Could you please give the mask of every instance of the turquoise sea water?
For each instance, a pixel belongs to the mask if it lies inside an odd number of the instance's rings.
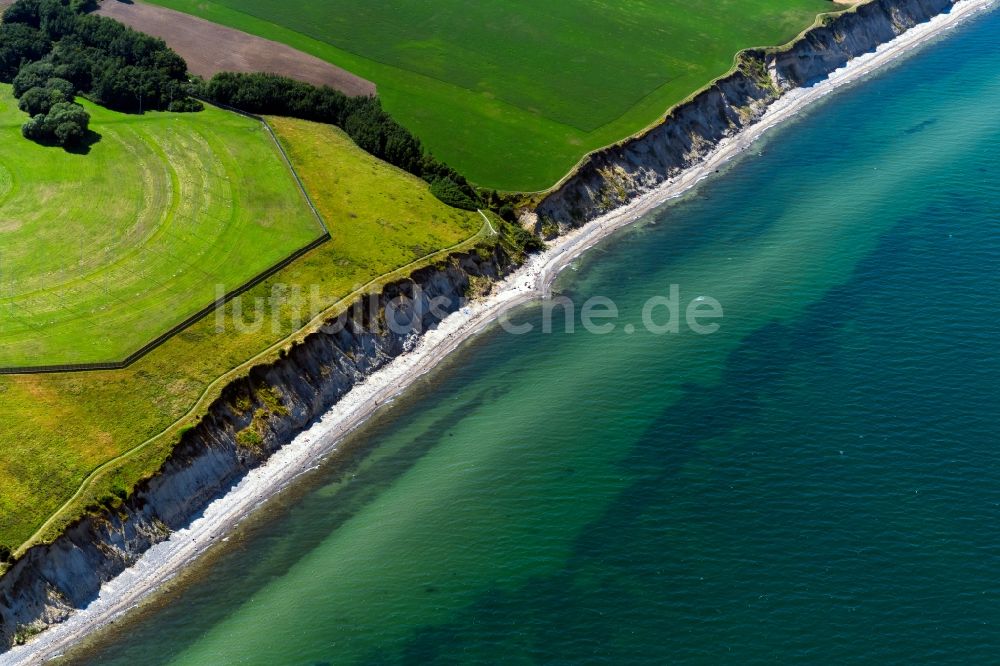
[[[76,656],[80,663],[121,664],[694,663],[799,661],[958,662],[995,660],[1000,651],[1000,113],[1000,13],[994,12],[878,76],[824,102],[797,121],[781,128],[726,172],[587,255],[559,283],[560,292],[580,302],[596,294],[612,298],[622,313],[616,333],[483,334],[357,436],[345,451],[263,512],[171,593]],[[654,336],[642,330],[640,316],[645,299],[666,293],[679,284],[684,299],[711,295],[726,309],[719,333]],[[538,305],[523,309],[515,319],[538,322]]]

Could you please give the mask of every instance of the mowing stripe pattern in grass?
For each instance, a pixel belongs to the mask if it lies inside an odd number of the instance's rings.
[[[6,86],[0,92],[0,162],[10,184],[0,199],[0,366],[11,368],[100,365],[118,368],[138,350],[201,313],[221,295],[234,292],[326,234],[281,155],[280,147],[261,122],[214,108],[198,114],[153,113],[129,117],[92,106],[92,127],[101,137],[81,155],[39,146],[18,136],[23,117]]]

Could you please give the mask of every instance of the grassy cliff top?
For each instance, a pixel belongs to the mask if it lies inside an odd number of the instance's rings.
[[[731,68],[736,53],[743,48],[784,44],[813,23],[819,13],[845,8],[828,0],[659,0],[652,2],[485,0],[473,3],[457,0],[403,3],[399,2],[268,0],[150,0],[158,4],[285,43],[375,81],[387,109],[425,142],[434,154],[482,186],[504,190],[535,191],[552,186],[589,151],[617,142],[655,122],[665,111]]]
[[[223,311],[227,325],[219,333],[215,316],[208,317],[123,371],[70,374],[0,376],[0,544],[16,549],[27,542],[54,537],[89,504],[125,492],[160,467],[185,427],[194,423],[227,382],[227,372],[242,373],[253,362],[273,359],[284,342],[292,339],[309,318],[336,304],[360,285],[415,262],[430,261],[427,254],[476,238],[484,223],[479,215],[447,207],[431,195],[425,182],[367,155],[334,127],[294,120],[272,119],[273,126],[331,231],[332,239],[242,297],[243,313],[237,318],[232,302]],[[235,327],[231,321],[253,322],[260,314],[265,325]]]

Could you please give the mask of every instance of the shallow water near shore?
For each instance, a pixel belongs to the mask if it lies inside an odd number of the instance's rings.
[[[884,661],[992,659],[1000,647],[1000,466],[996,462],[1000,359],[1000,70],[1000,13],[992,12],[885,73],[825,101],[799,120],[777,130],[725,173],[584,256],[558,283],[558,291],[580,305],[593,295],[611,298],[622,313],[612,334],[539,332],[540,307],[522,308],[515,320],[537,324],[535,333],[515,337],[496,329],[477,338],[357,436],[344,451],[249,523],[184,585],[73,658],[83,664],[540,662],[587,663],[878,659]],[[648,298],[667,295],[677,283],[684,301],[710,295],[726,309],[719,333],[654,336],[642,327],[641,310]]]

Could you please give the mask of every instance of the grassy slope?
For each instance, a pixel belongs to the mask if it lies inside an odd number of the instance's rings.
[[[371,3],[363,0],[330,0],[326,2],[289,2],[285,0],[150,0],[159,4],[289,44],[375,81],[388,110],[424,140],[434,153],[481,185],[508,190],[532,191],[547,188],[568,172],[586,152],[613,143],[648,126],[672,106],[730,68],[736,52],[745,47],[783,44],[811,24],[819,12],[842,8],[826,0],[667,0],[609,3],[596,0],[562,0],[555,2],[504,0]]]
[[[18,110],[8,85],[0,87],[0,331],[0,367],[118,361],[216,299],[216,285],[229,292],[323,234],[265,128],[257,121],[211,107],[198,114],[151,113],[132,117],[89,105],[93,128],[102,138],[84,155],[30,143],[20,137],[20,127],[27,117]]]
[[[158,468],[176,441],[179,429],[193,422],[198,413],[180,422],[214,380],[300,329],[312,314],[335,303],[358,285],[422,257],[430,250],[449,247],[474,235],[483,226],[480,216],[444,206],[428,193],[426,183],[368,156],[334,128],[293,120],[274,119],[274,124],[331,231],[334,240],[313,251],[246,295],[243,319],[250,322],[258,312],[268,315],[264,327],[240,331],[227,324],[225,333],[216,333],[216,318],[208,317],[124,371],[57,375],[0,377],[0,544],[16,546],[27,540],[52,513],[71,497],[92,470],[169,428],[168,432],[106,472],[44,534],[49,538],[90,502],[114,490],[127,488]],[[319,297],[315,304],[296,302],[294,291],[309,295],[314,285]],[[254,299],[278,296],[255,309]],[[226,322],[232,318],[234,303],[226,307]]]

